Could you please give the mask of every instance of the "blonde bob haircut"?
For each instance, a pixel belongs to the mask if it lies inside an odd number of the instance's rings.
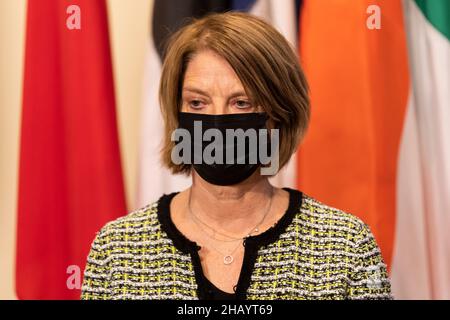
[[[171,139],[171,134],[178,126],[178,116],[181,106],[181,95],[184,76],[187,64],[194,55],[202,50],[211,50],[226,60],[231,66],[241,81],[248,96],[253,105],[260,106],[269,115],[268,128],[279,128],[279,165],[280,169],[286,164],[306,132],[310,115],[310,107],[307,82],[300,66],[297,54],[284,37],[273,27],[261,19],[249,14],[233,12],[211,14],[193,21],[180,29],[169,38],[165,52],[159,91],[159,97],[165,128],[165,132],[162,150],[163,163],[174,173],[190,174],[191,166],[187,164],[175,165],[171,159],[171,152],[175,144]]]

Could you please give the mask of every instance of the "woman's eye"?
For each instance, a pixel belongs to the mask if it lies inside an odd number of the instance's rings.
[[[242,100],[237,100],[235,104],[237,108],[242,109],[248,108],[252,106],[251,105],[248,101]]]
[[[189,106],[194,109],[199,109],[203,107],[204,105],[204,103],[202,101],[198,100],[193,100],[189,101]]]

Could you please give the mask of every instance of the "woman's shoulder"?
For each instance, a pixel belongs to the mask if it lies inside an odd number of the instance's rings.
[[[151,229],[155,229],[159,226],[158,215],[158,201],[155,201],[144,206],[140,208],[134,210],[130,212],[125,215],[108,222],[97,232],[98,237],[107,237],[118,234],[122,235],[129,234],[135,234],[147,232]]]
[[[304,254],[303,261],[308,261],[308,265],[311,269],[311,273],[319,283],[323,280],[328,282],[328,276],[324,276],[329,270],[346,280],[346,299],[392,299],[386,264],[383,259],[380,249],[368,225],[360,218],[341,209],[326,204],[308,195],[303,194],[301,204],[294,221],[294,227],[298,230],[295,235],[303,241],[298,254]]]
[[[360,218],[355,215],[338,208],[326,204],[308,194],[302,193],[302,202],[296,216],[297,222],[302,225],[302,228],[309,233],[318,236],[326,237],[332,235],[333,237],[344,238],[357,242],[372,236],[369,226]]]

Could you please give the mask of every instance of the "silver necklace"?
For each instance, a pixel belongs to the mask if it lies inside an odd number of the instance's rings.
[[[214,245],[210,244],[212,248],[223,256],[223,263],[226,265],[230,265],[234,260],[233,255],[238,248],[243,240],[247,237],[249,237],[254,233],[259,231],[259,227],[264,221],[267,215],[270,210],[272,205],[273,193],[273,188],[271,188],[271,193],[268,207],[264,214],[262,218],[255,227],[250,230],[245,237],[235,238],[227,235],[216,230],[210,226],[199,219],[194,213],[191,207],[191,189],[189,190],[188,209],[192,217],[192,219],[203,233],[208,237],[213,240],[223,242],[232,242],[239,241],[238,245],[233,249],[231,253],[225,254],[221,251],[217,249]],[[220,240],[215,237],[216,234],[222,235],[222,236],[231,239],[229,240]],[[213,236],[210,235],[200,224],[205,226],[213,231]]]
[[[211,247],[222,256],[223,256],[223,263],[226,265],[230,265],[234,260],[234,256],[233,256],[236,251],[240,246],[243,243],[239,242],[235,248],[229,254],[225,254],[221,251],[216,248],[212,243],[210,243]]]

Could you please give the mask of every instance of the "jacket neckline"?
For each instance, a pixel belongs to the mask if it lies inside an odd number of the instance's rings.
[[[288,207],[282,217],[271,227],[263,233],[245,238],[244,243],[245,249],[243,262],[238,282],[236,286],[236,299],[245,299],[247,290],[250,284],[251,277],[259,248],[275,242],[291,223],[302,202],[303,195],[300,191],[288,188],[282,188],[289,193],[289,202]],[[193,266],[198,287],[197,292],[199,299],[208,299],[207,280],[204,275],[198,251],[202,248],[195,242],[190,240],[180,232],[171,219],[170,208],[170,204],[172,200],[179,192],[175,192],[167,195],[164,195],[159,199],[158,204],[157,216],[163,230],[173,242],[174,246],[182,252],[191,255]]]

